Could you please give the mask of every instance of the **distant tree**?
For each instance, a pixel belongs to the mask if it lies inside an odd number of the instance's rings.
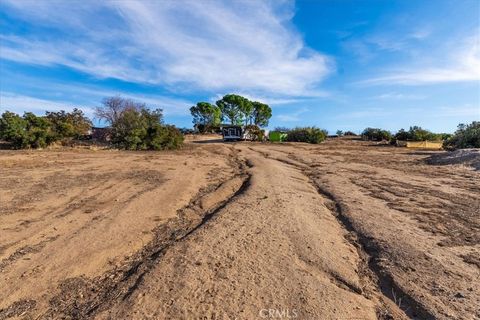
[[[357,136],[357,134],[351,131],[346,131],[344,134],[344,136]]]
[[[279,126],[281,127],[276,127],[275,126],[274,131],[283,132],[287,132],[291,130],[291,129],[287,127],[283,127]]]
[[[82,136],[87,134],[91,127],[92,123],[84,114],[80,109],[74,108],[72,112],[66,112],[62,110],[58,112],[46,112],[46,117],[50,122],[52,129],[55,133],[57,139],[61,139],[69,137],[74,138],[78,138]]]
[[[379,141],[386,140],[390,140],[392,136],[390,132],[389,131],[378,128],[366,128],[362,133],[362,138],[365,140]]]
[[[198,102],[196,105],[191,107],[190,111],[193,117],[193,122],[197,128],[203,128],[203,130],[216,126],[220,125],[221,121],[222,114],[220,108],[207,102]]]
[[[250,115],[253,107],[251,103],[245,98],[241,96],[233,94],[228,94],[221,99],[216,102],[216,104],[222,112],[223,117],[230,121],[230,124],[235,125],[240,125],[243,121],[246,116]]]
[[[144,103],[133,101],[134,100],[124,98],[119,96],[105,98],[102,102],[102,106],[96,107],[95,112],[95,117],[101,120],[105,120],[109,125],[113,125],[121,116],[125,111],[130,110],[140,110],[146,107]]]
[[[343,136],[343,131],[341,130],[337,130],[336,133],[337,136]]]
[[[478,148],[480,148],[480,121],[474,121],[470,124],[459,124],[456,131],[451,137],[444,141],[444,147],[448,149]]]
[[[112,142],[119,147],[129,150],[154,150],[177,149],[183,144],[183,136],[178,129],[172,126],[167,126],[163,124],[163,115],[161,109],[156,109],[152,111],[146,108],[129,108],[122,111],[116,120],[112,125]]]
[[[253,121],[253,124],[260,127],[264,127],[268,126],[269,120],[271,118],[272,114],[272,109],[266,104],[260,102],[254,101],[253,103],[252,101],[253,109],[253,110],[251,118],[251,124]]]
[[[443,134],[439,134],[433,133],[418,126],[411,126],[408,131],[401,129],[395,134],[393,138],[396,140],[422,141],[428,140],[433,141],[439,141],[443,139]]]

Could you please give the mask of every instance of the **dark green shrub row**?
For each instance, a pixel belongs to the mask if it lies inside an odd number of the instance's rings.
[[[75,109],[69,113],[64,111],[56,112],[47,112],[45,116],[38,116],[28,112],[21,116],[9,111],[4,112],[0,119],[0,138],[11,143],[13,148],[19,149],[22,148],[43,148],[56,141],[67,138],[78,138],[86,134],[91,126],[90,120],[86,118],[81,110]]]
[[[326,139],[328,132],[324,130],[314,127],[299,127],[292,129],[287,132],[287,141],[294,142],[305,142],[314,144],[318,144]]]

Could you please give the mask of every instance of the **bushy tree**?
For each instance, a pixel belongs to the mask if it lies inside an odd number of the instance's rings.
[[[53,131],[50,123],[48,119],[44,117],[40,117],[28,112],[21,117],[14,113],[6,111],[8,112],[3,113],[0,122],[0,138],[12,144],[14,148],[44,148],[56,140],[56,135]]]
[[[480,121],[474,121],[470,124],[459,124],[455,133],[451,137],[444,141],[444,147],[448,149],[478,148],[480,148]]]
[[[362,133],[362,137],[364,140],[379,141],[386,140],[390,140],[392,136],[390,132],[389,131],[378,128],[370,128],[370,127],[365,129]]]
[[[240,125],[251,113],[253,109],[252,103],[247,99],[241,96],[233,94],[227,94],[221,99],[216,102],[216,106],[217,105],[221,111],[224,118],[229,121],[231,125]]]
[[[58,112],[46,112],[46,117],[50,123],[53,131],[56,135],[56,139],[71,138],[79,138],[82,136],[86,135],[92,126],[92,122],[87,118],[81,110],[74,108],[72,112],[66,112],[62,110]]]
[[[253,107],[253,111],[251,117],[250,123],[255,125],[259,127],[264,127],[268,126],[269,120],[272,116],[272,109],[266,104],[259,102],[255,101],[253,102],[252,103]]]
[[[286,141],[297,142],[305,142],[315,144],[317,144],[325,140],[328,134],[328,131],[324,130],[314,127],[298,127],[288,131]]]
[[[196,105],[191,107],[190,111],[193,117],[193,122],[196,128],[201,132],[205,132],[211,129],[220,125],[222,116],[222,113],[219,107],[211,104],[207,102],[198,102]]]
[[[336,135],[340,137],[343,136],[343,131],[341,130],[337,130],[336,133]]]
[[[163,119],[162,110],[158,109],[151,111],[145,108],[130,108],[123,111],[112,125],[112,142],[119,147],[129,150],[158,150],[175,149],[181,146],[183,142],[183,136],[178,129],[171,126],[167,126],[163,125]]]
[[[22,146],[24,137],[26,134],[26,130],[27,124],[26,120],[19,116],[19,115],[12,112],[7,111],[2,114],[2,116],[0,119],[0,138],[6,141],[11,142],[13,146],[19,148]]]

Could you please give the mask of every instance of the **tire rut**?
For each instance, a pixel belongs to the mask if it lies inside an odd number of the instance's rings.
[[[375,291],[380,295],[380,299],[383,306],[377,310],[378,319],[388,319],[409,318],[414,319],[413,311],[423,319],[434,319],[434,316],[425,309],[396,284],[392,277],[386,272],[381,267],[377,262],[381,248],[378,243],[358,230],[350,218],[346,213],[349,208],[324,186],[320,185],[314,177],[316,173],[310,169],[309,165],[296,157],[292,158],[290,154],[281,153],[285,155],[288,159],[276,158],[267,153],[251,148],[248,149],[256,152],[267,158],[281,162],[288,166],[292,166],[301,171],[303,175],[307,177],[310,183],[324,199],[326,199],[325,205],[347,233],[346,240],[356,248],[358,254],[361,259],[358,268],[359,272],[359,276],[364,286],[361,291],[356,288],[348,288],[352,291],[368,297]],[[399,307],[398,296],[401,296],[401,305]],[[369,287],[374,289],[366,290],[365,289]]]
[[[153,239],[134,255],[126,258],[122,264],[105,273],[100,276],[90,279],[83,277],[70,278],[61,283],[59,287],[60,292],[50,300],[50,308],[38,318],[92,319],[98,313],[109,308],[131,296],[142,282],[144,278],[157,263],[169,248],[185,239],[209,222],[222,209],[247,189],[250,183],[250,176],[246,171],[247,163],[239,160],[236,152],[232,147],[232,154],[235,158],[232,164],[237,172],[233,177],[219,183],[210,185],[199,192],[190,202],[187,206],[179,210],[176,218],[171,219],[165,223],[156,227],[153,231],[154,235]],[[235,179],[241,182],[239,187],[226,198],[218,202],[212,207],[205,209],[202,205],[202,200],[206,197],[213,194]],[[10,315],[18,315],[24,312],[24,308],[19,308],[17,313],[11,308],[7,308]]]

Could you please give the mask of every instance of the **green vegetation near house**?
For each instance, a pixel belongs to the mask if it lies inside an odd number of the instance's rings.
[[[269,140],[272,142],[283,142],[287,140],[287,135],[289,135],[285,132],[275,131],[270,131],[269,134]]]

